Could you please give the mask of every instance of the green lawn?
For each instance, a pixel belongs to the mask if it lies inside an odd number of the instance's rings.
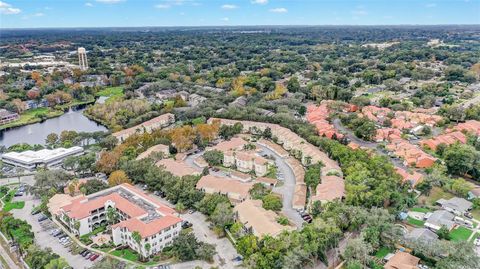
[[[129,249],[126,249],[122,250],[115,250],[109,253],[111,254],[118,257],[121,257],[128,260],[132,261],[137,262],[139,258],[137,253]]]
[[[471,210],[471,213],[475,219],[480,220],[480,209],[475,209]]]
[[[435,205],[436,201],[442,198],[447,199],[453,198],[454,196],[453,194],[446,192],[440,188],[438,187],[433,187],[431,191],[429,196],[423,196],[425,195],[420,196],[419,201],[420,202],[426,202],[424,203],[431,206]]]
[[[467,241],[470,236],[472,233],[473,232],[469,229],[462,227],[458,227],[450,232],[450,236],[452,241]]]
[[[416,207],[409,209],[414,212],[417,212],[426,213],[430,212],[430,210],[425,208]]]
[[[49,118],[56,117],[61,115],[65,112],[58,110],[53,110],[49,108],[41,107],[43,108],[39,108],[28,110],[21,114],[19,119],[13,122],[0,126],[0,130],[7,128],[20,126],[29,124],[39,122],[41,121],[42,117]]]
[[[407,217],[407,223],[413,226],[419,227],[423,227],[425,222],[420,220],[415,219],[410,217]]]
[[[389,248],[385,247],[380,248],[375,254],[375,257],[380,258],[378,259],[383,259],[387,254],[392,252]]]
[[[3,209],[3,210],[7,212],[12,210],[13,209],[23,209],[25,205],[25,202],[23,201],[18,201],[14,202],[10,202],[6,203]]]
[[[478,232],[472,237],[471,241],[472,243],[475,239],[480,238],[480,232]]]
[[[99,91],[96,95],[99,96],[109,97],[116,96],[120,96],[120,97],[124,95],[123,88],[124,87],[119,86],[117,87],[108,87],[103,90]]]

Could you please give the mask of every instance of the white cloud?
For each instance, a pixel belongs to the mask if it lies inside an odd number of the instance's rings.
[[[430,8],[434,8],[438,5],[435,3],[428,3],[430,4],[426,4],[425,7]]]
[[[221,8],[226,10],[230,10],[238,8],[238,6],[231,4],[225,4],[221,6]]]
[[[220,20],[227,22],[229,21],[229,18],[227,17],[225,17]]]
[[[5,2],[0,1],[0,14],[4,14],[8,15],[13,14],[18,14],[22,11],[18,8],[15,8],[13,7],[9,4]]]
[[[158,4],[154,6],[156,7],[154,8],[161,9],[167,9],[171,7],[169,4]]]
[[[252,0],[251,3],[253,4],[257,4],[264,5],[268,3],[268,0]]]
[[[84,6],[89,7],[93,7],[94,5],[92,3],[88,2],[84,4],[86,5]]]
[[[272,8],[274,9],[270,9],[269,11],[275,13],[286,13],[289,11],[285,8]]]
[[[36,13],[32,16],[37,17],[41,17],[45,15],[44,13],[40,12]]]
[[[96,2],[104,3],[109,4],[116,4],[124,1],[126,0],[96,0]]]

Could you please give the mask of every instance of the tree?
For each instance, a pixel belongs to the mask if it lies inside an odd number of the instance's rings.
[[[468,173],[474,175],[476,171],[480,171],[480,153],[475,150],[471,145],[457,144],[452,145],[445,151],[444,156],[445,163],[450,174],[462,176]]]
[[[216,205],[214,212],[211,214],[210,218],[214,224],[218,227],[224,228],[224,227],[233,223],[234,217],[233,211],[231,207],[231,205],[232,204],[223,202]]]
[[[120,216],[118,212],[115,208],[111,207],[108,207],[107,210],[106,214],[107,220],[110,225],[112,225],[119,222],[120,218]]]
[[[69,265],[64,258],[59,258],[55,259],[52,259],[45,267],[45,269],[63,269],[68,267]]]
[[[249,257],[250,256],[258,251],[258,239],[256,236],[252,235],[247,235],[237,240],[237,249],[240,254],[245,257]]]
[[[205,152],[203,156],[203,157],[207,163],[211,166],[218,166],[222,164],[223,162],[224,156],[223,152],[222,152],[218,150],[210,150],[206,152]]]
[[[319,163],[316,164],[308,166],[307,170],[304,177],[304,180],[307,185],[308,186],[312,189],[316,189],[317,185],[320,183],[321,169],[323,166],[323,164]]]
[[[43,196],[48,195],[53,192],[54,193],[61,188],[66,185],[66,183],[72,179],[72,175],[69,174],[62,170],[41,170],[36,173],[35,178],[35,184],[31,189],[32,193],[33,193],[39,197]]]
[[[251,194],[252,199],[261,199],[271,191],[263,184],[261,183],[255,183],[251,189],[249,190],[250,196]]]
[[[108,188],[108,185],[104,182],[100,180],[96,179],[92,179],[87,181],[83,184],[81,184],[80,189],[81,192],[86,195],[92,194]]]
[[[437,231],[437,235],[438,235],[440,239],[450,240],[451,239],[449,230],[448,229],[446,226],[442,225],[442,227]]]
[[[137,231],[133,231],[131,234],[133,240],[137,243],[138,251],[140,255],[142,258],[143,260],[143,253],[141,243],[142,238],[141,234]]]
[[[356,238],[354,239],[350,239],[348,242],[344,252],[343,255],[344,258],[347,263],[358,261],[359,262],[365,267],[371,259],[369,254],[373,252],[373,248],[370,244],[365,242],[362,238]]]
[[[300,84],[297,77],[295,76],[294,76],[290,78],[287,84],[287,88],[289,92],[293,92],[294,93],[300,90]]]
[[[262,198],[263,205],[263,209],[264,208],[268,210],[279,211],[282,209],[282,201],[280,197],[274,194],[268,194]]]
[[[110,186],[114,186],[119,185],[125,183],[131,183],[131,181],[123,170],[117,170],[113,172],[112,172],[108,179],[108,182]]]
[[[195,131],[192,126],[187,125],[185,126],[176,128],[172,130],[171,135],[172,143],[179,152],[183,152],[192,148],[196,135]]]

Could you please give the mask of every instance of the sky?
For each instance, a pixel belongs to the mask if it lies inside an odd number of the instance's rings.
[[[0,28],[80,27],[126,27],[149,26],[225,26],[248,25],[392,25],[413,24],[424,25],[447,24],[480,24],[480,0],[321,0],[0,0]]]

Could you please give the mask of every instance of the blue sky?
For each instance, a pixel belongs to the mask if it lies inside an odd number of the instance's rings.
[[[365,1],[355,0],[0,0],[0,28],[66,27],[98,27],[121,26],[199,26],[222,25],[384,25],[407,24],[480,24],[480,0],[369,0]]]

